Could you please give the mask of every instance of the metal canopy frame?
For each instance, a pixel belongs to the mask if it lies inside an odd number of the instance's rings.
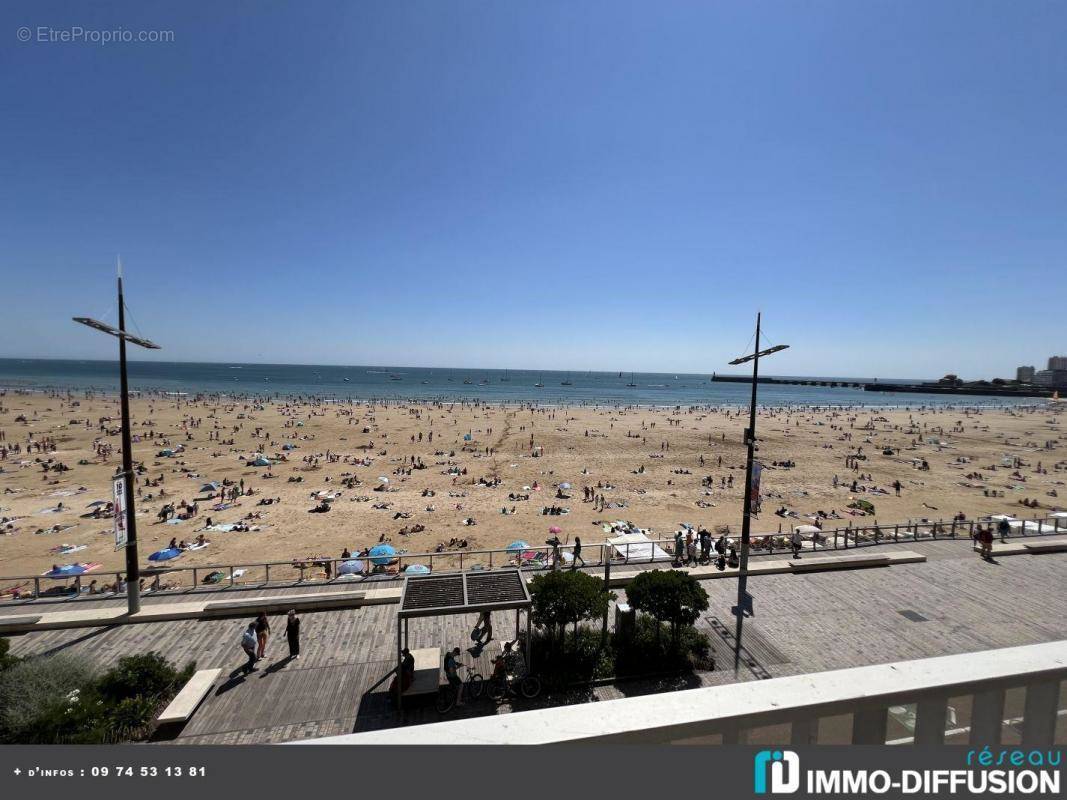
[[[521,570],[515,569],[406,576],[397,613],[396,682],[396,700],[398,709],[403,711],[400,674],[402,661],[402,650],[408,646],[410,620],[416,618],[515,610],[515,640],[519,639],[521,611],[526,610],[526,638],[525,657],[528,670],[531,662],[531,614],[532,600],[526,580]]]

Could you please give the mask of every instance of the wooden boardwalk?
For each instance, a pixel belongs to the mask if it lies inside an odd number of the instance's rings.
[[[1017,555],[986,564],[958,542],[909,543],[929,557],[929,561],[886,568],[797,575],[766,575],[749,581],[757,616],[745,622],[746,646],[758,666],[743,671],[742,680],[811,672],[1067,638],[1067,554]],[[245,660],[238,643],[245,620],[182,621],[91,629],[38,632],[10,639],[15,656],[60,653],[77,654],[104,668],[125,654],[154,650],[181,664],[194,659],[200,668],[223,668],[221,680],[181,732],[177,741],[208,744],[285,741],[440,720],[431,703],[411,710],[401,720],[387,696],[396,639],[395,604],[303,614],[302,658],[288,662],[283,617],[271,618],[276,630],[259,670],[246,678],[235,671]],[[704,581],[712,605],[698,624],[710,635],[723,669],[676,681],[672,689],[733,682],[730,654],[736,586],[732,580]],[[411,620],[410,647],[470,647],[474,615]],[[611,699],[663,688],[643,683],[625,683],[535,703]],[[453,716],[509,712],[516,709],[484,700],[453,712]],[[496,638],[510,638],[514,630],[514,615],[501,613],[494,616]],[[478,671],[489,675],[488,651],[478,658]]]

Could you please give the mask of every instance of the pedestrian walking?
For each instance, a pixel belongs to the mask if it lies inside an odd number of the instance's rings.
[[[801,558],[800,553],[803,543],[802,537],[798,530],[794,529],[791,538],[791,544],[793,553],[792,558],[797,559]]]
[[[289,648],[289,657],[292,659],[298,659],[300,655],[300,628],[301,620],[297,617],[295,609],[288,611],[286,627],[286,637]]]
[[[265,652],[270,633],[270,627],[266,612],[260,612],[254,624],[255,635],[258,643],[257,658],[262,660],[265,656]]]
[[[577,568],[579,562],[581,562],[581,566],[585,567],[585,562],[581,555],[582,545],[580,537],[576,536],[575,539],[573,548],[572,569]]]
[[[248,659],[241,669],[247,675],[255,670],[257,638],[255,632],[255,623],[249,623],[240,640],[240,646]]]

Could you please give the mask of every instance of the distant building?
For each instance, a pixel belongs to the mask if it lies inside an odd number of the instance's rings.
[[[1050,371],[1060,371],[1067,370],[1067,356],[1053,356],[1048,359],[1048,364],[1047,369]]]
[[[1036,370],[1034,366],[1018,366],[1016,373],[1016,380],[1020,383],[1029,384],[1033,382]]]
[[[1037,385],[1061,389],[1067,388],[1067,368],[1062,369],[1054,369],[1042,370],[1035,373],[1033,383]]]

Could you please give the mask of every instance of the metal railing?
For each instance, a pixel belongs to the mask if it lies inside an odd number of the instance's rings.
[[[372,556],[353,554],[349,559],[311,556],[297,560],[187,566],[155,566],[144,569],[144,591],[148,594],[275,586],[319,585],[355,581],[402,581],[407,568],[418,564],[432,571],[484,570],[505,567],[538,570],[552,569],[554,548],[547,545],[531,546],[521,549],[469,549],[395,554],[379,565]],[[909,521],[890,525],[850,526],[810,534],[803,546],[804,552],[828,552],[873,546],[931,540],[972,539],[980,520]],[[113,591],[90,592],[90,584],[112,588],[124,574],[123,570],[86,573],[78,577],[20,576],[0,576],[0,591],[8,590],[1,601],[49,598],[60,600],[122,595]],[[606,542],[583,544],[580,558],[588,567],[602,567],[607,564],[685,563],[687,554],[677,557],[674,537],[614,545]],[[754,534],[751,538],[750,558],[791,554],[790,532]],[[1009,538],[1027,537],[1067,533],[1067,519],[1036,516],[1013,527]],[[364,570],[348,577],[337,572],[346,561],[363,561]],[[574,544],[566,543],[560,546],[561,566],[570,566]],[[16,598],[9,593],[12,585],[23,589]],[[719,555],[712,549],[711,560]],[[727,534],[736,544],[736,535]]]

